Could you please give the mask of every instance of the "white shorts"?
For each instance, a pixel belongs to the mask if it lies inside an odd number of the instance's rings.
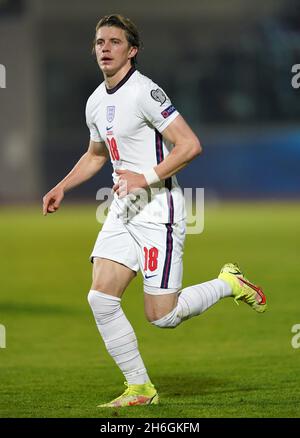
[[[183,266],[182,260],[185,235],[185,219],[175,224],[169,224],[142,222],[124,222],[114,211],[110,211],[100,232],[97,238],[91,257],[92,262],[94,257],[106,258],[122,264],[137,272],[141,270],[144,280],[144,291],[148,293],[157,295],[176,292],[180,289],[182,284]]]

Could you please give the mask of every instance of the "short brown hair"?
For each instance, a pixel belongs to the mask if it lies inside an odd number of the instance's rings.
[[[123,29],[125,32],[126,38],[128,42],[130,47],[136,47],[140,49],[142,45],[137,27],[130,19],[123,16],[119,14],[113,14],[102,17],[99,21],[96,26],[95,33],[95,37],[93,42],[93,46],[92,53],[95,54],[96,35],[97,31],[102,27],[107,26],[114,26]],[[134,65],[137,63],[137,53],[131,60],[131,64]]]

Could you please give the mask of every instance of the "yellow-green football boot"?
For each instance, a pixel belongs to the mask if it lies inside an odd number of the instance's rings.
[[[125,407],[141,405],[151,405],[159,403],[159,399],[158,394],[153,384],[149,382],[145,384],[129,384],[125,381],[125,385],[127,388],[120,396],[108,403],[99,405],[96,407],[102,408],[106,408]]]
[[[265,312],[267,308],[266,297],[263,292],[261,287],[252,284],[249,280],[245,278],[242,272],[237,263],[226,263],[222,268],[218,277],[220,279],[228,283],[231,287],[235,302],[239,305],[238,301],[242,301],[251,306],[253,310],[259,313]]]

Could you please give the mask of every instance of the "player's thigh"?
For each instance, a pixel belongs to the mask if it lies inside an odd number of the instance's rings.
[[[145,223],[136,223],[128,224],[127,228],[134,239],[139,266],[144,280],[144,291],[150,294],[161,295],[161,290],[166,288],[166,293],[173,293],[178,291],[182,285],[183,265],[182,261],[185,236],[185,225],[183,221],[175,224]]]
[[[93,271],[93,278],[92,289],[120,297],[130,282],[134,277],[139,269],[135,243],[134,240],[126,228],[123,222],[113,210],[110,210],[106,220],[96,240],[90,259],[94,262]]]
[[[174,292],[172,293],[164,293],[160,295],[158,294],[155,295],[147,293],[144,293],[144,304],[145,314],[149,322],[155,321],[161,318],[169,313],[176,307],[178,299],[178,292]],[[158,292],[159,294],[159,289]]]
[[[109,259],[94,257],[93,262],[93,279],[91,289],[99,291],[117,297],[121,297],[123,293],[131,281],[135,276],[136,272],[124,265]]]

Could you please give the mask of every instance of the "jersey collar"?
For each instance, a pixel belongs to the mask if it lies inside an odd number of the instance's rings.
[[[126,83],[131,76],[136,70],[135,66],[132,66],[130,69],[120,82],[114,87],[110,89],[108,89],[105,85],[106,90],[108,94],[112,94],[114,93]]]

